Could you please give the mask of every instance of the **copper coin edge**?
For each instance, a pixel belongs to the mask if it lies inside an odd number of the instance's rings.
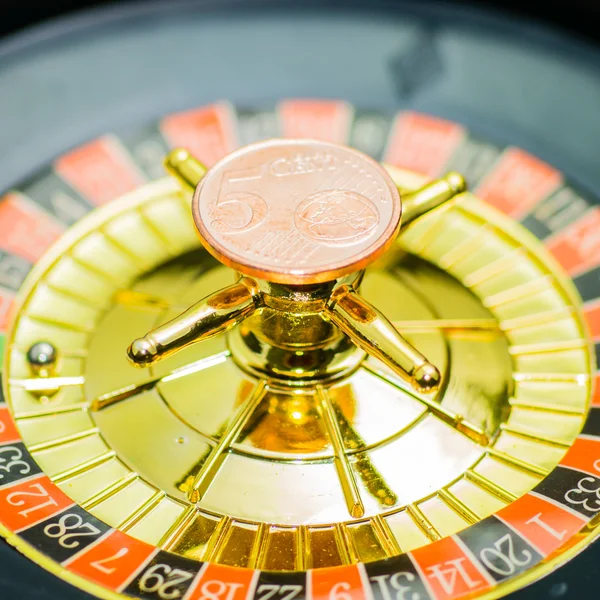
[[[378,161],[355,149],[339,144],[312,139],[296,139],[274,138],[250,144],[237,149],[223,158],[210,168],[197,187],[192,198],[192,214],[201,241],[206,250],[218,260],[227,266],[247,275],[276,283],[296,285],[331,281],[364,268],[373,262],[389,249],[400,230],[402,209],[400,194],[390,175]],[[289,269],[258,268],[253,264],[247,262],[239,255],[232,256],[228,249],[225,254],[223,245],[213,236],[205,225],[200,215],[199,201],[203,186],[209,175],[237,157],[275,144],[284,146],[297,145],[311,146],[315,144],[351,153],[372,166],[381,176],[391,194],[391,199],[394,204],[389,223],[382,233],[370,246],[361,252],[357,259],[350,262],[338,261],[328,264],[324,268],[296,271]]]

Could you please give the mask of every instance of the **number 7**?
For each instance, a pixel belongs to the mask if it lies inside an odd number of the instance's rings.
[[[121,558],[127,555],[130,549],[124,547],[120,549],[117,553],[112,556],[96,561],[91,562],[90,565],[94,568],[108,575],[113,573],[116,569],[116,567],[109,568],[104,566],[105,564]]]

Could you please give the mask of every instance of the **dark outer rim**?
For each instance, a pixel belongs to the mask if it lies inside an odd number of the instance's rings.
[[[400,13],[406,9],[422,15],[456,22],[459,18],[468,24],[505,27],[515,32],[527,33],[529,39],[538,43],[549,43],[558,44],[571,52],[575,51],[596,64],[600,57],[600,49],[590,41],[569,31],[565,31],[546,23],[541,23],[530,17],[519,15],[517,19],[508,11],[488,6],[466,7],[448,0],[433,0],[429,2],[410,0],[328,0],[170,0],[150,0],[146,2],[127,1],[119,5],[111,5],[79,10],[71,15],[59,16],[21,31],[9,35],[6,40],[0,42],[0,60],[4,60],[19,52],[35,50],[40,46],[66,34],[71,35],[83,34],[89,29],[115,22],[121,23],[126,20],[133,20],[166,11],[205,7],[220,13],[226,8],[234,9],[241,8],[250,12],[267,9],[284,10],[303,8],[322,10],[326,8],[336,9],[346,14],[351,10],[358,13],[379,11],[385,14],[392,12]]]
[[[64,35],[76,40],[108,24],[127,25],[136,20],[169,11],[207,8],[207,14],[223,15],[226,9],[255,14],[259,11],[276,11],[282,14],[300,9],[312,11],[316,14],[326,9],[336,10],[344,14],[362,14],[400,15],[407,10],[417,17],[429,18],[439,23],[450,23],[466,28],[488,27],[496,30],[503,28],[509,33],[527,39],[528,43],[546,48],[550,45],[560,52],[566,53],[597,70],[600,65],[600,48],[587,39],[523,15],[513,15],[509,12],[490,7],[461,6],[460,0],[357,0],[150,0],[142,2],[127,1],[120,5],[114,4],[79,11],[72,15],[59,16],[8,36],[6,40],[0,42],[0,68],[4,66],[4,61],[17,60],[31,52],[38,52]],[[499,145],[511,145],[512,135],[518,130],[488,117],[487,124],[474,127],[464,117],[468,113],[459,108],[447,114],[429,113],[467,125],[470,130]],[[584,173],[578,173],[576,168],[563,166],[553,153],[544,152],[542,143],[534,137],[529,136],[526,143],[521,139],[516,145],[562,170],[580,188],[591,190],[597,188]],[[63,153],[105,133],[104,128],[82,138],[68,148],[64,149],[41,164],[36,164],[13,179],[0,183],[0,194],[35,175],[41,167],[48,166]],[[146,116],[146,120],[164,117],[164,113]],[[236,106],[244,106],[243,102],[235,100]],[[381,106],[367,106],[381,111]]]

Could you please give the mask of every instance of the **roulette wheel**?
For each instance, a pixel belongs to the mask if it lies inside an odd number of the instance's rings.
[[[444,600],[454,598],[592,598],[597,596],[600,514],[600,397],[597,391],[600,338],[600,206],[600,49],[559,29],[463,3],[405,2],[231,2],[222,0],[115,4],[41,24],[0,43],[0,352],[2,356],[0,417],[0,597],[25,599],[150,598],[162,600]]]

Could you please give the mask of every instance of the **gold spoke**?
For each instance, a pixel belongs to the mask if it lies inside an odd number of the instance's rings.
[[[483,331],[500,331],[500,326],[495,319],[424,319],[420,320],[416,319],[408,321],[393,321],[394,327],[401,331],[429,332],[430,331],[449,330],[462,331],[466,330]]]
[[[334,463],[338,476],[349,513],[352,517],[358,518],[364,515],[364,506],[360,496],[355,476],[345,451],[342,434],[339,425],[334,408],[328,393],[322,386],[317,386],[317,410],[322,421],[328,437],[332,445],[334,453]]]
[[[570,445],[569,443],[558,440],[541,435],[519,429],[513,426],[504,423],[500,425],[500,429],[505,432],[513,435],[519,437],[555,447],[557,448],[568,449]]]
[[[509,491],[493,482],[484,476],[472,470],[467,470],[465,473],[466,478],[488,492],[507,504],[509,504],[516,501],[517,497]]]
[[[450,491],[443,488],[438,491],[438,495],[444,502],[470,525],[477,523],[481,518],[475,513]]]
[[[541,412],[548,412],[558,414],[577,416],[581,416],[585,413],[585,408],[579,408],[563,407],[550,404],[533,404],[519,401],[513,398],[512,397],[509,401],[510,406],[527,410]]]
[[[365,362],[362,366],[372,374],[389,384],[404,392],[417,401],[425,405],[433,415],[452,427],[457,431],[481,446],[488,446],[490,439],[486,432],[481,428],[465,419],[464,417],[453,412],[441,406],[438,402],[427,397],[417,395],[413,390],[408,387],[404,387],[399,381],[377,369]]]
[[[261,522],[258,526],[257,532],[250,553],[247,568],[260,569],[264,560],[267,548],[266,540],[269,529],[269,525],[267,523]]]
[[[214,355],[200,359],[187,365],[176,369],[166,375],[156,378],[149,379],[141,383],[128,386],[103,394],[92,401],[90,406],[92,411],[99,411],[127,399],[152,389],[160,382],[166,382],[181,378],[181,377],[201,371],[224,362],[229,356],[229,351],[224,351]]]
[[[470,237],[465,238],[462,242],[455,246],[445,254],[439,258],[439,264],[445,271],[449,271],[456,264],[474,253],[482,247],[493,231],[494,227],[488,224],[484,224],[479,230]]]
[[[372,517],[372,525],[380,542],[386,553],[390,557],[399,555],[402,551],[394,535],[387,522],[382,516],[378,514]]]
[[[140,257],[136,256],[131,250],[124,246],[121,242],[109,235],[105,231],[99,230],[108,245],[112,245],[113,248],[117,250],[118,253],[128,261],[134,265],[141,263],[140,265],[142,269],[147,270],[148,266],[144,264],[140,259]]]
[[[86,510],[90,510],[104,501],[113,496],[128,486],[133,481],[139,477],[137,473],[133,471],[131,471],[105,488],[101,490],[86,500],[80,503],[80,506]]]
[[[51,404],[42,409],[33,411],[29,411],[21,413],[15,413],[15,419],[19,421],[36,419],[37,418],[42,418],[53,415],[62,414],[66,414],[74,412],[84,411],[88,409],[88,402],[79,402],[77,403],[69,404],[62,406],[54,406]]]
[[[576,311],[574,307],[569,306],[537,313],[526,315],[519,317],[515,317],[501,321],[500,326],[503,331],[509,331],[517,329],[536,326],[554,322],[573,317]]]
[[[84,269],[88,270],[93,273],[100,278],[105,282],[114,287],[120,286],[124,283],[121,280],[113,278],[112,275],[100,269],[96,266],[92,264],[89,264],[71,252],[67,253],[69,254],[64,254]]]
[[[48,287],[54,294],[62,296],[76,301],[81,304],[82,304],[91,309],[97,311],[102,310],[103,306],[101,304],[95,303],[88,297],[81,295],[70,289],[61,288],[54,285],[50,283],[45,283]]]
[[[306,525],[299,525],[296,529],[295,533],[296,559],[296,570],[301,571],[306,571],[310,566],[308,564],[310,560],[308,535],[308,531]]]
[[[547,290],[549,286],[552,282],[552,278],[548,276],[544,276],[537,279],[534,279],[489,296],[483,300],[484,306],[490,309],[495,308],[508,303],[524,299],[534,294]]]
[[[206,450],[202,453],[196,462],[180,477],[176,483],[178,489],[183,492],[188,492],[195,479],[196,474],[199,472],[206,461],[212,450],[211,442],[215,445],[217,444],[219,439],[223,436],[226,430],[227,420],[220,425],[220,426],[215,433],[209,436],[206,436],[207,446]],[[245,427],[247,433],[250,427]],[[235,443],[231,446],[234,447]]]
[[[440,540],[442,536],[421,510],[416,504],[409,504],[406,508],[408,514],[426,536],[432,541]]]
[[[137,524],[154,510],[167,495],[161,490],[158,490],[143,504],[135,511],[125,519],[118,525],[118,529],[123,532],[126,532]]]
[[[135,385],[127,386],[119,390],[102,395],[93,400],[90,406],[92,411],[99,411],[127,399],[154,388],[160,379],[154,379]]]
[[[30,319],[46,325],[56,327],[77,333],[89,335],[94,332],[95,326],[87,327],[79,326],[73,323],[38,315],[28,315],[26,316]]]
[[[537,354],[559,352],[572,350],[585,349],[587,346],[587,341],[584,339],[576,339],[557,342],[547,342],[527,344],[518,345],[514,345],[509,348],[509,352],[511,356],[515,356]]]
[[[185,531],[191,524],[194,520],[197,514],[197,509],[194,505],[190,505],[175,521],[163,536],[157,546],[164,550],[170,550],[181,538]]]
[[[212,451],[196,476],[194,481],[188,492],[188,498],[190,502],[197,503],[202,499],[223,463],[228,452],[233,444],[239,436],[242,430],[266,394],[267,388],[267,380],[260,380],[250,397],[240,406],[218,443]]]
[[[339,534],[346,548],[346,553],[348,557],[348,561],[351,565],[360,561],[360,557],[357,546],[356,541],[352,535],[351,535],[349,530],[345,523],[341,522],[343,523],[339,523]]]
[[[32,453],[53,448],[59,446],[86,438],[99,433],[99,427],[94,427],[88,429],[76,432],[76,433],[64,436],[36,444],[29,445],[28,450]]]
[[[355,556],[355,551],[350,539],[347,529],[343,523],[337,522],[334,526],[336,537],[337,546],[343,564],[350,564],[358,562],[358,557]]]
[[[442,319],[420,320],[403,320],[393,321],[394,327],[401,333],[409,332],[414,333],[435,333],[443,331],[449,334],[467,333],[471,335],[478,334],[488,334],[484,337],[489,340],[489,333],[499,336],[502,332],[499,323],[494,319]]]
[[[148,309],[160,311],[172,308],[179,308],[174,304],[161,297],[149,294],[128,289],[124,289],[116,292],[114,296],[114,303],[135,308]],[[183,310],[188,307],[178,307]]]
[[[144,226],[148,228],[159,240],[170,255],[173,256],[177,255],[179,253],[177,248],[173,245],[170,239],[154,224],[152,220],[148,218],[144,211],[142,207],[138,207],[136,211],[139,216],[144,222]]]
[[[211,367],[216,366],[226,361],[230,354],[229,350],[226,350],[219,353],[200,359],[182,367],[176,369],[161,378],[160,381],[167,382],[175,380],[188,375],[193,374]]]
[[[82,376],[74,376],[72,377],[41,377],[26,379],[13,379],[9,380],[9,384],[18,387],[22,388],[29,392],[55,392],[64,387],[82,386],[85,382],[85,378]]]
[[[512,379],[516,382],[532,382],[555,383],[573,383],[581,385],[586,384],[589,380],[589,375],[582,373],[578,374],[566,373],[542,373],[520,372],[515,372]]]
[[[107,462],[116,456],[116,452],[114,450],[110,450],[102,454],[87,461],[78,464],[51,477],[51,480],[55,483],[60,483],[66,480],[81,474],[86,471],[101,465]]]
[[[365,442],[353,426],[341,411],[336,411],[334,406],[335,416],[343,439],[347,440],[349,447],[345,454],[359,454],[356,458],[355,468],[369,493],[383,506],[387,507],[395,505],[397,501],[397,496],[387,484],[383,477],[375,467],[367,454],[367,446]]]
[[[232,522],[232,518],[228,516],[223,516],[215,528],[210,537],[207,545],[204,551],[203,560],[207,562],[214,562],[221,548],[222,543],[226,538]]]
[[[518,469],[527,473],[543,477],[545,477],[549,472],[545,469],[501,451],[494,448],[487,448],[487,454]]]
[[[466,287],[471,288],[481,284],[495,276],[499,275],[508,270],[514,268],[514,265],[519,263],[526,258],[526,250],[521,247],[487,264],[468,275],[465,276],[463,282]]]

